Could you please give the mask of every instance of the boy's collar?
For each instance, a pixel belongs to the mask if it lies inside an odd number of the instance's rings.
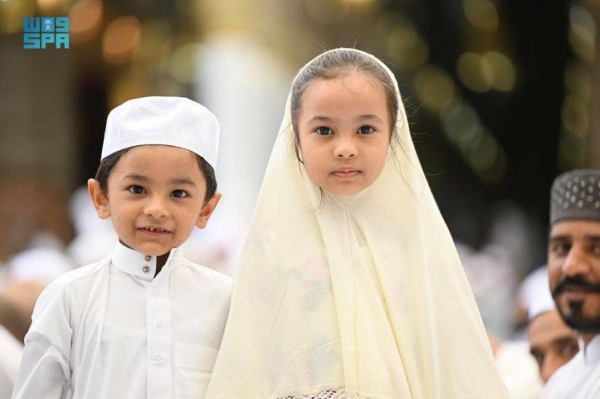
[[[116,268],[128,274],[133,275],[147,281],[153,281],[156,271],[157,256],[146,255],[129,248],[118,242],[112,256],[112,262]],[[171,262],[181,260],[182,254],[181,247],[178,247],[171,250],[163,269],[170,267]]]

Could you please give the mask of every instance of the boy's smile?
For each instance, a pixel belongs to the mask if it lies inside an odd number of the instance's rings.
[[[109,176],[107,198],[97,186],[98,182],[92,179],[88,185],[100,218],[111,218],[115,229],[122,243],[131,248],[146,255],[158,256],[166,254],[173,248],[180,246],[190,235],[194,227],[204,228],[221,195],[217,194],[205,204],[206,183],[195,156],[192,152],[181,148],[159,145],[147,145],[132,148],[121,157]]]

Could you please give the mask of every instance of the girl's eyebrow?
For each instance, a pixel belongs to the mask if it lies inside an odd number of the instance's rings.
[[[169,184],[176,185],[185,185],[196,186],[192,179],[185,177],[181,177],[183,178],[174,178],[169,180]]]
[[[308,120],[308,123],[311,123],[316,121],[325,122],[332,122],[333,120],[332,118],[324,116],[316,115],[318,116],[314,116]]]
[[[355,118],[355,120],[359,121],[368,120],[372,120],[377,121],[383,123],[383,121],[377,116],[373,114],[368,114],[364,115],[360,115]]]
[[[354,118],[357,121],[371,120],[383,123],[382,119],[377,116],[373,114],[365,114],[363,115],[359,115]],[[326,116],[316,115],[309,119],[307,123],[311,123],[316,121],[323,122],[331,122],[335,121],[335,118],[328,117]]]

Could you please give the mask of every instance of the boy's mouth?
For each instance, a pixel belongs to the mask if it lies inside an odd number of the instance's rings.
[[[170,231],[162,228],[149,226],[150,227],[145,227],[137,229],[145,233],[153,235],[162,235],[167,234],[172,232]]]

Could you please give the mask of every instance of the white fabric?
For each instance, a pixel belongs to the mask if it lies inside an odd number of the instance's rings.
[[[11,393],[16,379],[23,348],[21,343],[9,332],[0,324],[0,398],[10,398]]]
[[[431,194],[412,143],[404,109],[400,107],[397,125],[402,146],[394,142],[382,174],[372,186],[356,195],[341,198],[322,192],[308,178],[305,170],[295,158],[289,99],[285,116],[270,159],[246,242],[240,258],[229,318],[221,350],[206,397],[210,399],[266,399],[307,395],[338,387],[361,397],[381,398],[507,398],[506,390],[495,367],[486,334],[450,235]]]
[[[11,281],[22,282],[26,281],[46,284],[75,268],[76,264],[61,251],[50,248],[34,248],[20,252],[11,259],[8,264]]]
[[[548,271],[546,266],[541,266],[533,271],[524,279],[519,288],[518,296],[521,303],[528,312],[528,318],[530,321],[539,315],[546,312],[551,311],[556,309],[555,304],[550,291],[549,284]]]
[[[111,223],[111,225],[96,229],[87,231],[76,236],[68,245],[65,251],[74,261],[78,266],[82,266],[97,262],[111,254],[118,240],[118,236]]]
[[[530,353],[530,347],[528,341],[503,341],[498,348],[496,355],[496,364],[509,392],[511,399],[538,399],[543,387],[543,382],[540,377],[539,372],[538,365],[535,359]]]
[[[357,399],[359,398],[355,395],[347,393],[344,388],[337,388],[335,389],[328,389],[324,391],[320,392],[316,394],[297,396],[288,396],[280,399]]]
[[[13,398],[25,399],[34,398],[39,399],[62,398],[70,390],[74,399],[155,398],[202,398],[219,349],[228,309],[231,279],[204,267],[193,264],[181,257],[181,249],[172,250],[167,262],[155,279],[156,257],[149,257],[118,244],[111,257],[69,273],[50,284],[40,297],[33,315],[33,324],[25,339],[25,349]]]
[[[217,119],[207,108],[187,98],[173,97],[145,97],[127,101],[110,112],[107,121],[101,159],[113,153],[123,149],[139,145],[168,145],[187,149],[201,156],[216,170],[220,126]]]
[[[69,216],[74,227],[76,236],[107,228],[112,229],[111,219],[100,219],[97,214],[96,210],[90,196],[87,185],[78,188],[72,193],[69,202]]]
[[[596,399],[600,398],[600,335],[596,335],[585,348],[580,338],[579,346],[580,350],[574,358],[555,372],[546,385],[541,396],[544,399]]]

